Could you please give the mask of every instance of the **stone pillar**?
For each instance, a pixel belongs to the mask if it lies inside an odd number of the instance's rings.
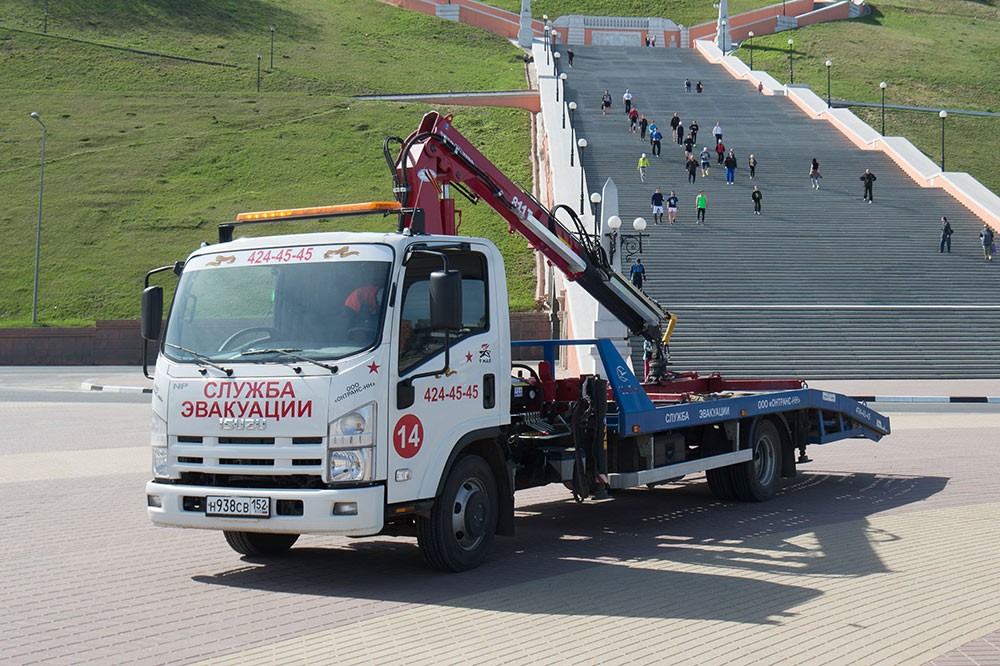
[[[719,15],[717,21],[717,31],[715,43],[723,53],[724,56],[728,50],[732,50],[733,46],[730,31],[730,19],[728,13],[728,0],[719,0]]]
[[[518,33],[518,45],[523,48],[531,48],[533,40],[532,18],[530,4],[530,0],[522,0],[520,14],[520,25]]]

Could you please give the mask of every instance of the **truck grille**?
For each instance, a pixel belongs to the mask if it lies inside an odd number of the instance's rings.
[[[177,435],[171,443],[172,466],[184,483],[195,485],[215,485],[224,487],[271,488],[293,488],[322,487],[322,470],[326,455],[326,442],[323,436],[282,437],[228,436],[216,437],[185,435]]]

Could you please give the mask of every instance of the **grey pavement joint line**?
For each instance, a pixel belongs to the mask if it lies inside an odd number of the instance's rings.
[[[83,391],[98,391],[112,393],[123,393],[148,394],[152,394],[152,388],[131,386],[107,385],[96,384],[89,382],[82,382],[81,387]]]

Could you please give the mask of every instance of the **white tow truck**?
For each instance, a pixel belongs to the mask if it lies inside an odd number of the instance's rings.
[[[844,395],[809,389],[799,380],[736,380],[668,372],[662,362],[654,364],[652,379],[642,384],[609,340],[511,342],[504,262],[489,240],[456,235],[454,189],[473,202],[485,201],[556,266],[662,353],[672,316],[615,272],[571,208],[557,207],[577,227],[573,231],[501,173],[452,127],[451,117],[430,112],[409,138],[388,137],[384,152],[393,169],[395,201],[249,213],[220,226],[220,243],[199,248],[184,261],[148,272],[143,297],[143,337],[159,343],[154,379],[151,433],[153,479],[146,486],[148,516],[155,525],[220,530],[233,550],[252,556],[277,556],[290,549],[301,534],[416,535],[427,564],[440,570],[459,571],[475,567],[487,557],[495,534],[514,534],[514,491],[551,483],[564,483],[578,499],[607,496],[608,490],[654,484],[702,470],[718,498],[766,501],[806,458],[806,447],[853,436],[878,440],[889,432],[889,419]],[[363,214],[396,215],[397,230],[384,233],[330,232],[234,239],[238,225]],[[553,375],[558,346],[595,345],[604,373],[565,379]],[[180,278],[163,331],[163,287],[150,285],[151,276],[171,270]],[[535,368],[512,361],[512,343],[542,347],[545,358]]]

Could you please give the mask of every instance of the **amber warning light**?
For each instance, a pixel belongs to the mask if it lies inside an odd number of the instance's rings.
[[[310,219],[353,215],[374,214],[389,214],[401,211],[401,205],[397,202],[366,202],[362,203],[323,206],[278,210],[241,213],[237,215],[236,222],[248,222],[287,219]]]

